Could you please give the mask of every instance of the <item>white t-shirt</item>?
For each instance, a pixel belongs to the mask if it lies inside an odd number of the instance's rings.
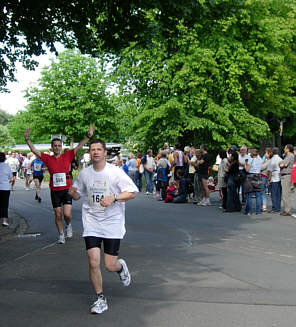
[[[190,164],[189,167],[189,174],[194,174],[195,172],[195,168],[194,166]],[[191,158],[190,163],[194,163],[192,164],[196,163],[197,159],[197,158],[195,155]]]
[[[249,171],[249,173],[258,174],[260,174],[262,165],[262,160],[258,155],[257,157],[251,158],[252,159],[248,161],[248,163],[251,167]]]
[[[280,169],[279,165],[281,161],[284,161],[278,156],[280,155],[273,155],[273,156],[269,162],[268,166],[267,167],[267,171],[272,171],[271,182],[279,182],[280,180]]]
[[[0,190],[4,190],[6,191],[10,190],[10,185],[9,181],[12,177],[12,174],[11,169],[8,164],[4,163],[5,162],[0,162]]]
[[[83,160],[86,164],[87,163],[90,161],[90,154],[88,153],[84,153],[83,156]]]
[[[24,158],[23,165],[24,168],[26,173],[28,174],[32,174],[31,167],[31,165],[32,161],[30,159],[26,158],[25,160]]]
[[[215,165],[216,163],[216,165],[220,165],[222,160],[221,159],[219,155],[219,153],[216,157]]]
[[[146,158],[147,159],[146,164],[145,163],[147,169],[153,169],[154,171],[155,167],[155,162],[153,157],[151,155],[151,157],[147,155]]]
[[[117,239],[122,239],[125,234],[125,202],[117,202],[106,208],[105,208],[100,205],[100,201],[103,196],[113,195],[117,195],[123,192],[138,192],[137,187],[126,173],[118,167],[107,163],[105,167],[102,171],[98,172],[94,170],[92,165],[89,167],[82,170],[74,183],[74,187],[77,187],[77,192],[84,197],[84,201],[82,207],[83,237],[90,236]]]
[[[10,157],[6,160],[6,162],[10,167],[12,172],[17,172],[17,169],[19,165],[19,160],[15,157],[16,158]]]
[[[252,158],[251,157],[250,155],[246,154],[243,156],[240,154],[239,155],[239,163],[245,165],[245,160],[248,159],[248,163],[250,162]],[[239,170],[243,170],[244,168],[244,166],[239,166]]]

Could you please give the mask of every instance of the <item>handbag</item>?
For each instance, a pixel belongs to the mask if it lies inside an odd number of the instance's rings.
[[[144,165],[141,163],[139,167],[139,173],[142,174],[144,173]]]
[[[260,175],[258,174],[250,174],[246,176],[243,186],[244,187],[244,191],[245,193],[260,192],[262,188],[262,180]]]
[[[218,172],[219,168],[219,165],[215,164],[214,164],[212,168],[213,171]]]
[[[253,188],[253,192],[261,192],[262,188],[262,179],[260,174],[256,174],[252,175],[252,177],[251,181]]]
[[[253,191],[253,187],[251,181],[251,175],[247,175],[244,181],[243,185],[243,189],[245,193],[252,193]]]

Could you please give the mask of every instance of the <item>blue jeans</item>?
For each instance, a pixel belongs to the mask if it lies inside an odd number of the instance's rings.
[[[142,188],[142,175],[144,175],[140,173],[139,170],[136,170],[135,175],[134,182],[138,188],[139,192],[141,192]]]
[[[261,209],[262,205],[262,201],[261,192],[254,192],[256,196],[256,214],[260,214],[262,212]],[[245,214],[249,214],[248,213],[252,214],[252,197],[253,193],[247,193],[247,198],[245,210]]]
[[[173,199],[173,203],[186,203],[187,202],[186,197],[182,196],[178,196]]]
[[[281,205],[281,183],[280,181],[278,182],[272,182],[270,183],[271,187],[271,196],[272,206],[272,210],[276,211],[280,211]]]
[[[153,188],[154,190],[153,183],[153,172],[148,172],[150,171],[145,170],[144,173],[146,185],[146,192],[154,193],[153,192]]]
[[[266,197],[266,189],[268,178],[266,177],[262,177],[262,189],[261,193],[262,201],[262,206],[266,207],[266,202],[267,204]]]

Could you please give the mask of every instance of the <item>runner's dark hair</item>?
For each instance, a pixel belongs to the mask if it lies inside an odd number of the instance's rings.
[[[59,138],[55,138],[51,140],[51,148],[53,146],[53,142],[58,141],[62,143],[62,140]]]
[[[0,152],[0,162],[5,162],[6,158],[6,156],[4,152]]]
[[[103,140],[99,139],[95,139],[91,141],[89,147],[90,148],[92,144],[100,143],[102,145],[104,150],[107,150],[106,144]]]
[[[289,150],[289,152],[293,153],[294,149],[293,145],[291,144],[287,144],[286,146]]]

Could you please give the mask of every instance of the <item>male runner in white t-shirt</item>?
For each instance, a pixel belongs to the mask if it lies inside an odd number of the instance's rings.
[[[125,233],[125,202],[134,198],[138,189],[126,173],[118,167],[107,163],[105,158],[107,154],[106,145],[102,140],[93,140],[90,144],[90,154],[93,164],[81,171],[73,185],[68,191],[74,200],[78,200],[81,196],[85,197],[82,207],[83,235],[88,255],[89,265],[89,274],[92,285],[97,295],[97,299],[91,307],[91,313],[100,314],[108,309],[107,301],[103,293],[102,282],[102,277],[100,267],[100,251],[102,242],[104,247],[104,261],[106,269],[111,272],[118,272],[120,278],[124,286],[129,286],[130,282],[130,275],[126,264],[123,259],[118,259],[120,241],[123,237]]]
[[[33,179],[33,173],[32,175],[31,165],[32,161],[31,159],[33,154],[32,153],[28,153],[26,158],[24,159],[22,167],[24,172],[25,184],[25,188],[28,192],[30,189],[30,185]]]

